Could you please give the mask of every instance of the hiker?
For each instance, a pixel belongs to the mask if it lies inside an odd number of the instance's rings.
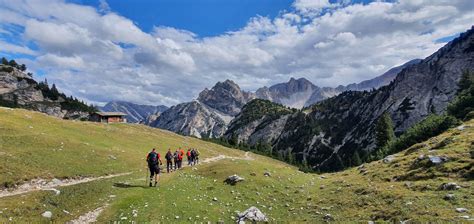
[[[173,155],[174,163],[174,170],[176,171],[179,167],[178,168],[179,164],[179,152],[177,148]]]
[[[198,149],[194,149],[194,155],[195,153],[194,160],[194,165],[199,164],[199,153],[200,153]]]
[[[191,149],[188,148],[187,152],[187,156],[188,166],[192,166],[192,162]]]
[[[192,167],[194,165],[196,165],[196,152],[194,148],[192,149],[191,150],[191,154],[190,152],[191,156],[191,163]]]
[[[178,150],[178,169],[181,169],[182,164],[183,166],[183,160],[184,152],[180,147]]]
[[[150,172],[150,181],[149,186],[152,187],[153,176],[155,180],[154,185],[156,188],[159,179],[160,169],[160,165],[162,165],[162,163],[161,158],[159,153],[157,153],[155,148],[153,148],[151,152],[147,155],[146,161],[147,161]]]
[[[168,148],[168,151],[166,155],[165,156],[167,167],[167,173],[170,173],[170,168],[172,172],[173,168],[173,155],[170,148],[169,150]]]

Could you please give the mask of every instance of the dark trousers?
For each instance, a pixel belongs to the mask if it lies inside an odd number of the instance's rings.
[[[172,170],[173,168],[173,164],[171,160],[167,160],[167,171],[169,174],[171,168]]]
[[[178,168],[179,160],[175,159],[174,162],[174,169],[177,170]]]

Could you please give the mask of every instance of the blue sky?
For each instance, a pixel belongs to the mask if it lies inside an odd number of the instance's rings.
[[[226,79],[232,79],[245,90],[254,91],[260,87],[288,81],[292,77],[304,77],[319,86],[333,86],[350,84],[376,77],[391,68],[413,59],[426,57],[472,26],[474,19],[474,5],[472,0],[439,1],[425,0],[372,1],[284,0],[124,0],[21,0],[12,5],[10,0],[0,0],[0,56],[5,56],[26,64],[36,77],[54,82],[63,91],[90,102],[101,104],[113,100],[123,100],[144,104],[164,104],[168,106],[196,98],[200,91]]]

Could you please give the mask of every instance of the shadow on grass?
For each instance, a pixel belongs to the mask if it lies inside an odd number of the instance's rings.
[[[114,183],[113,185],[114,187],[123,188],[149,188],[148,186],[142,185],[137,185],[125,183]]]

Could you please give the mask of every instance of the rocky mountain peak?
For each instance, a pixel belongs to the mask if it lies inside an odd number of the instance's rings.
[[[206,89],[201,92],[197,100],[202,103],[225,114],[234,116],[239,113],[242,106],[250,100],[255,98],[253,94],[248,92],[242,91],[236,83],[231,80],[227,80],[225,81],[216,83],[210,90]]]

